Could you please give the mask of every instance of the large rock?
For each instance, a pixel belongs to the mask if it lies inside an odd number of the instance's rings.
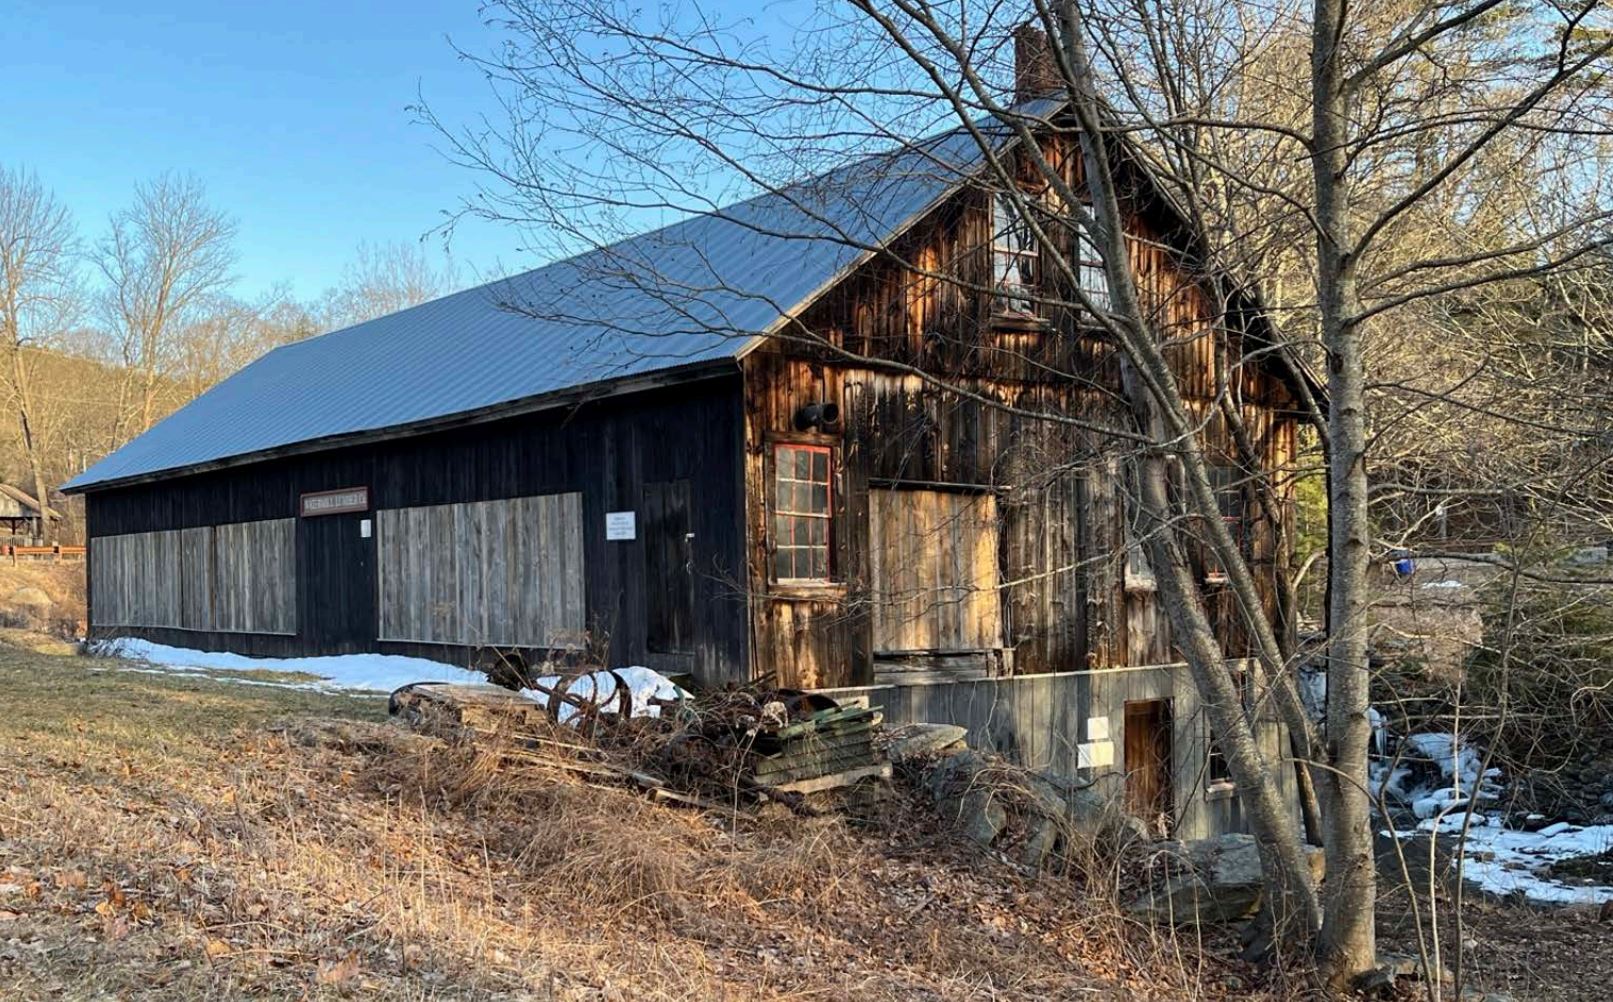
[[[887,756],[894,765],[904,765],[921,761],[937,755],[960,751],[965,748],[966,728],[957,725],[930,723],[917,723],[904,726],[894,732],[887,745]]]
[[[1151,863],[1150,887],[1127,906],[1132,914],[1171,924],[1236,921],[1255,913],[1263,894],[1263,870],[1256,841],[1252,835],[1233,833],[1196,841],[1166,845]],[[1314,880],[1320,880],[1323,857],[1320,849],[1307,847],[1307,859]]]
[[[1148,838],[1146,828],[1094,791],[1013,765],[1000,757],[966,749],[936,760],[924,774],[923,787],[935,801],[939,815],[958,826],[975,843],[1007,853],[1023,865],[1036,868],[1057,866],[1065,862],[1078,840],[1113,848]]]

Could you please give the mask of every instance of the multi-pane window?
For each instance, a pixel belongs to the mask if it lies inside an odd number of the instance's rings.
[[[1211,483],[1215,494],[1219,515],[1241,551],[1245,548],[1246,536],[1245,513],[1243,486],[1244,475],[1239,467],[1225,465],[1212,465],[1209,470]]]
[[[993,198],[993,274],[996,293],[994,308],[999,313],[1035,314],[1039,267],[1039,253],[1029,222],[1021,208],[1009,194],[1004,191]]]
[[[1081,291],[1094,307],[1101,310],[1108,310],[1111,306],[1103,259],[1093,232],[1077,217],[1075,221],[1076,249],[1076,266]]]
[[[1235,785],[1228,761],[1219,739],[1212,730],[1208,736],[1206,755],[1205,784],[1207,789],[1211,791],[1229,789]],[[1252,705],[1252,695],[1248,673],[1240,670],[1233,670],[1233,676],[1243,711],[1248,714]]]
[[[830,527],[832,512],[831,451],[827,446],[777,445],[774,450],[775,482],[773,513],[773,571],[776,581],[830,581]]]
[[[1210,482],[1216,499],[1219,517],[1227,529],[1240,553],[1247,554],[1247,531],[1242,482],[1245,476],[1238,467],[1223,465],[1211,465],[1208,470]],[[1226,571],[1206,537],[1204,544],[1206,575],[1209,580],[1218,582],[1227,579]]]

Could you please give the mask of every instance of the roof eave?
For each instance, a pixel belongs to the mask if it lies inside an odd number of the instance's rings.
[[[579,406],[591,401],[739,374],[737,359],[731,355],[634,376],[595,382],[413,422],[332,435],[176,467],[61,487],[64,494],[87,494],[248,465],[293,456],[429,434],[558,408]]]

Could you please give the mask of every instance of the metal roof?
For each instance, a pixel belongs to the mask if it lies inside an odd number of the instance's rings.
[[[957,185],[978,164],[978,145],[961,129],[888,153],[869,156],[807,181],[521,274],[270,351],[74,478],[63,489],[71,491],[252,456],[271,450],[445,418],[600,383],[732,358],[786,315],[796,312],[869,252],[893,238]],[[1039,102],[1019,112],[1045,115],[1055,103]]]
[[[422,422],[592,384],[733,357],[751,340],[808,300],[864,255],[864,248],[882,244],[958,183],[976,153],[971,139],[954,132],[900,153],[870,157],[806,182],[537,269],[270,351],[74,478],[63,488],[69,491],[244,456],[304,442]]]

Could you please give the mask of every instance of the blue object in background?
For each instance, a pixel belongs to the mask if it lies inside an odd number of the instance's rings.
[[[1403,550],[1392,551],[1391,557],[1393,569],[1397,577],[1405,578],[1410,576],[1415,572],[1416,566],[1410,552]]]

